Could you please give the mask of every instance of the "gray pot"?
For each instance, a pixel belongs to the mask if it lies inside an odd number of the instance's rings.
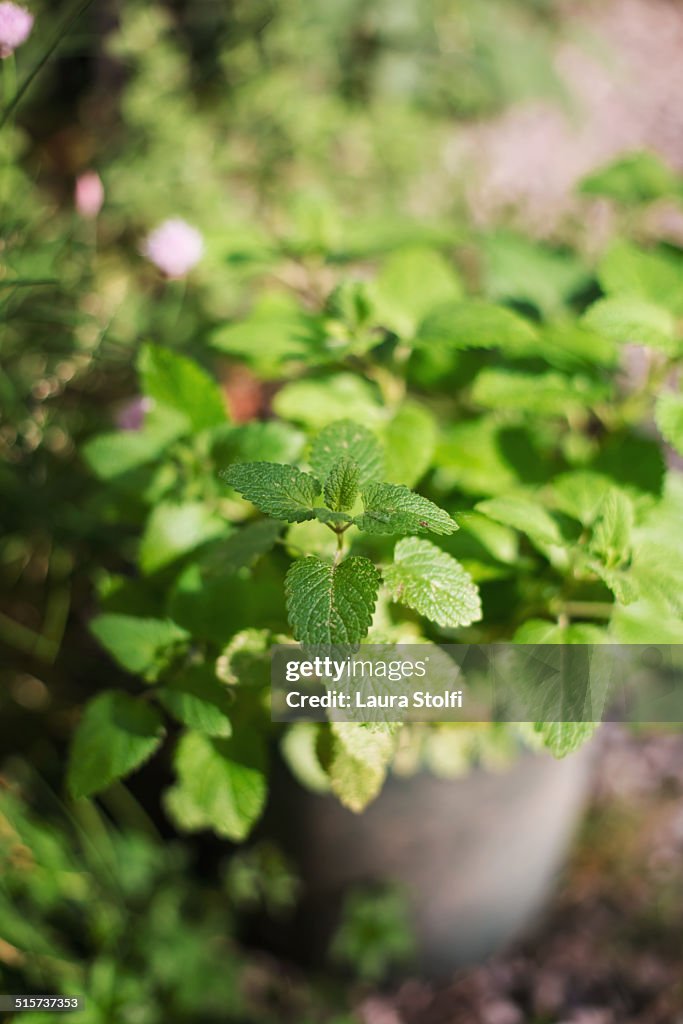
[[[289,836],[296,835],[296,852],[306,885],[306,907],[300,925],[313,948],[323,947],[346,890],[356,884],[390,880],[402,884],[409,894],[422,964],[431,974],[481,960],[500,949],[529,924],[545,902],[567,854],[588,791],[592,759],[589,747],[559,762],[546,755],[525,755],[507,772],[494,774],[479,769],[463,780],[443,780],[424,773],[409,779],[390,778],[379,798],[360,816],[349,812],[332,799],[301,791],[289,806]]]

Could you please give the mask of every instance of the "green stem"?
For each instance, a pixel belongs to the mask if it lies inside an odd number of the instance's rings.
[[[94,0],[83,0],[75,4],[72,13],[66,17],[53,39],[44,52],[42,56],[29,73],[11,99],[5,102],[4,108],[0,117],[0,130],[8,122],[14,111],[34,80],[51,57],[54,52],[79,18],[90,7]]]

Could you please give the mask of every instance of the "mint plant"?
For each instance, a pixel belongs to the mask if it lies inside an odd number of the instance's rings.
[[[309,460],[322,479],[291,466],[263,462],[235,464],[222,474],[227,483],[266,514],[293,524],[318,519],[336,536],[336,550],[331,561],[314,555],[295,561],[288,571],[285,584],[289,619],[295,639],[306,644],[356,644],[369,634],[382,576],[370,558],[345,554],[345,544],[352,527],[366,534],[404,535],[429,533],[449,535],[459,528],[447,511],[403,485],[392,484],[376,479],[382,465],[382,451],[370,431],[348,420],[330,424],[313,442]],[[384,571],[392,600],[401,602],[443,626],[469,626],[482,616],[477,587],[462,566],[452,557],[428,541],[416,540],[396,547],[394,562]]]
[[[139,392],[149,408],[139,429],[111,431],[89,439],[81,454],[101,485],[91,511],[120,542],[121,559],[103,568],[97,579],[99,609],[89,628],[123,671],[143,681],[97,694],[86,707],[72,749],[68,781],[74,795],[92,795],[164,750],[170,750],[176,779],[163,797],[167,813],[184,830],[208,828],[232,840],[244,840],[263,811],[268,791],[268,755],[275,741],[301,783],[333,794],[356,811],[376,797],[390,768],[458,776],[471,761],[500,763],[524,746],[548,748],[559,757],[572,752],[594,731],[591,721],[502,727],[338,722],[275,725],[268,714],[269,655],[272,643],[457,642],[541,644],[681,643],[683,568],[680,555],[683,488],[675,462],[681,452],[681,255],[671,247],[614,239],[594,266],[579,256],[500,231],[480,241],[479,282],[464,279],[450,253],[422,243],[406,245],[379,259],[376,273],[315,280],[321,298],[299,301],[286,292],[261,294],[243,318],[212,326],[201,363],[161,343],[142,345],[137,358]],[[241,423],[231,420],[214,358],[244,365],[269,395],[266,417]],[[640,377],[620,371],[633,353],[641,361]],[[591,709],[600,707],[599,693],[586,697]]]

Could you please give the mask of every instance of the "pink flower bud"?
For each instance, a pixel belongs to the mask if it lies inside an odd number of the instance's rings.
[[[12,2],[0,2],[0,58],[7,58],[13,53],[15,49],[26,41],[30,34],[34,23],[34,16],[24,8]]]
[[[87,171],[80,175],[76,180],[74,200],[76,209],[80,216],[86,219],[93,219],[97,217],[104,202],[104,187],[98,174],[93,171]]]
[[[181,219],[171,219],[164,222],[149,235],[143,247],[143,253],[153,263],[170,279],[178,279],[184,277],[200,260],[204,252],[204,245],[201,233]]]

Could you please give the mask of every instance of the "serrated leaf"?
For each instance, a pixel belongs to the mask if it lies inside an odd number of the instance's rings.
[[[331,510],[342,512],[347,511],[352,508],[358,494],[360,471],[358,464],[352,459],[347,457],[341,457],[331,468],[324,485],[324,500]]]
[[[632,501],[622,492],[615,488],[611,488],[604,497],[594,527],[590,545],[591,550],[601,558],[607,567],[614,567],[625,561],[629,557],[631,536],[634,522],[634,510]]]
[[[142,618],[121,614],[108,613],[100,615],[91,622],[90,631],[109,652],[123,668],[132,673],[147,675],[166,662],[168,654],[175,648],[189,641],[190,634],[169,619]]]
[[[356,644],[366,635],[372,621],[380,580],[379,572],[367,558],[353,555],[334,565],[312,556],[293,563],[286,576],[286,592],[289,621],[297,641],[308,644]]]
[[[321,493],[321,485],[316,478],[297,469],[297,467],[265,462],[235,464],[220,474],[226,482],[267,515],[289,522],[301,522],[315,518],[314,503]]]
[[[236,686],[261,688],[269,682],[271,657],[270,652],[274,638],[269,630],[263,629],[247,628],[234,635],[216,662],[216,676],[221,682],[229,686]]]
[[[327,769],[332,790],[343,805],[359,814],[380,792],[396,745],[395,729],[385,724],[362,724],[347,722],[332,722],[331,727],[334,737],[331,756]]]
[[[68,787],[73,797],[86,797],[105,789],[113,782],[137,769],[156,751],[164,736],[162,720],[157,710],[147,703],[119,692],[107,691],[99,695],[87,705],[71,746],[68,773]]]
[[[402,336],[412,335],[420,321],[430,310],[448,301],[461,298],[463,293],[461,281],[453,268],[436,251],[423,247],[413,247],[397,252],[388,259],[377,278],[367,288],[375,307],[377,318],[382,325]]]
[[[679,454],[683,455],[683,395],[668,392],[661,394],[657,401],[655,411],[655,417],[658,428],[665,440],[676,449]]]
[[[164,502],[154,507],[148,519],[140,546],[139,561],[143,573],[151,574],[168,565],[189,552],[210,541],[225,535],[229,529],[227,522],[213,512],[203,502]]]
[[[201,430],[221,425],[228,419],[227,412],[221,391],[216,381],[194,361],[163,346],[148,344],[142,348],[138,360],[138,369],[141,376],[144,393],[162,406],[166,406],[179,412],[185,417],[188,427],[193,430]]]
[[[640,595],[638,587],[630,575],[621,570],[607,566],[595,560],[588,560],[587,567],[591,570],[602,580],[620,604],[627,605],[637,600]]]
[[[320,522],[326,524],[334,524],[335,526],[353,522],[352,517],[347,513],[329,509],[323,507],[315,508],[315,518]]]
[[[542,738],[545,746],[556,758],[561,759],[579,749],[595,732],[597,728],[597,723],[589,722],[548,722],[537,724],[536,729]]]
[[[385,446],[386,469],[384,479],[392,483],[405,485],[411,487],[418,482],[430,466],[436,445],[438,433],[437,424],[431,411],[424,406],[410,400],[402,403],[397,413],[385,426],[383,434]]]
[[[382,449],[378,440],[367,428],[350,420],[340,420],[331,423],[320,432],[312,443],[310,454],[310,463],[313,470],[321,479],[325,478],[339,458],[346,456],[354,461],[359,467],[359,482],[362,484],[382,478],[384,470],[384,459]]]
[[[368,484],[361,492],[364,509],[364,513],[356,517],[354,521],[358,528],[366,532],[375,534],[418,533],[431,532],[445,535],[453,532],[459,528],[448,513],[427,499],[402,485],[386,484]]]
[[[235,739],[214,739],[194,731],[184,735],[178,744],[174,761],[179,782],[173,791],[177,794],[170,802],[171,810],[181,810],[181,823],[188,827],[211,827],[218,835],[238,842],[246,838],[264,809],[267,790],[264,755],[261,745],[250,738],[248,742]]]
[[[562,545],[564,542],[557,523],[539,502],[528,496],[521,495],[506,495],[480,502],[475,506],[478,511],[501,523],[512,527],[527,535],[529,539],[542,545]]]
[[[457,560],[428,541],[416,538],[406,538],[396,545],[393,563],[384,570],[384,579],[393,599],[406,605],[442,627],[453,627],[466,626],[480,620],[482,613],[479,592],[470,575]]]
[[[589,307],[583,318],[587,326],[600,333],[619,342],[641,344],[660,349],[666,352],[675,352],[677,347],[675,339],[676,335],[675,319],[667,309],[650,301],[636,297],[626,296],[619,296],[599,300]]]
[[[208,736],[226,738],[231,735],[232,729],[229,716],[230,700],[225,688],[220,685],[213,671],[205,666],[192,666],[157,690],[158,698],[166,710],[179,722]]]

